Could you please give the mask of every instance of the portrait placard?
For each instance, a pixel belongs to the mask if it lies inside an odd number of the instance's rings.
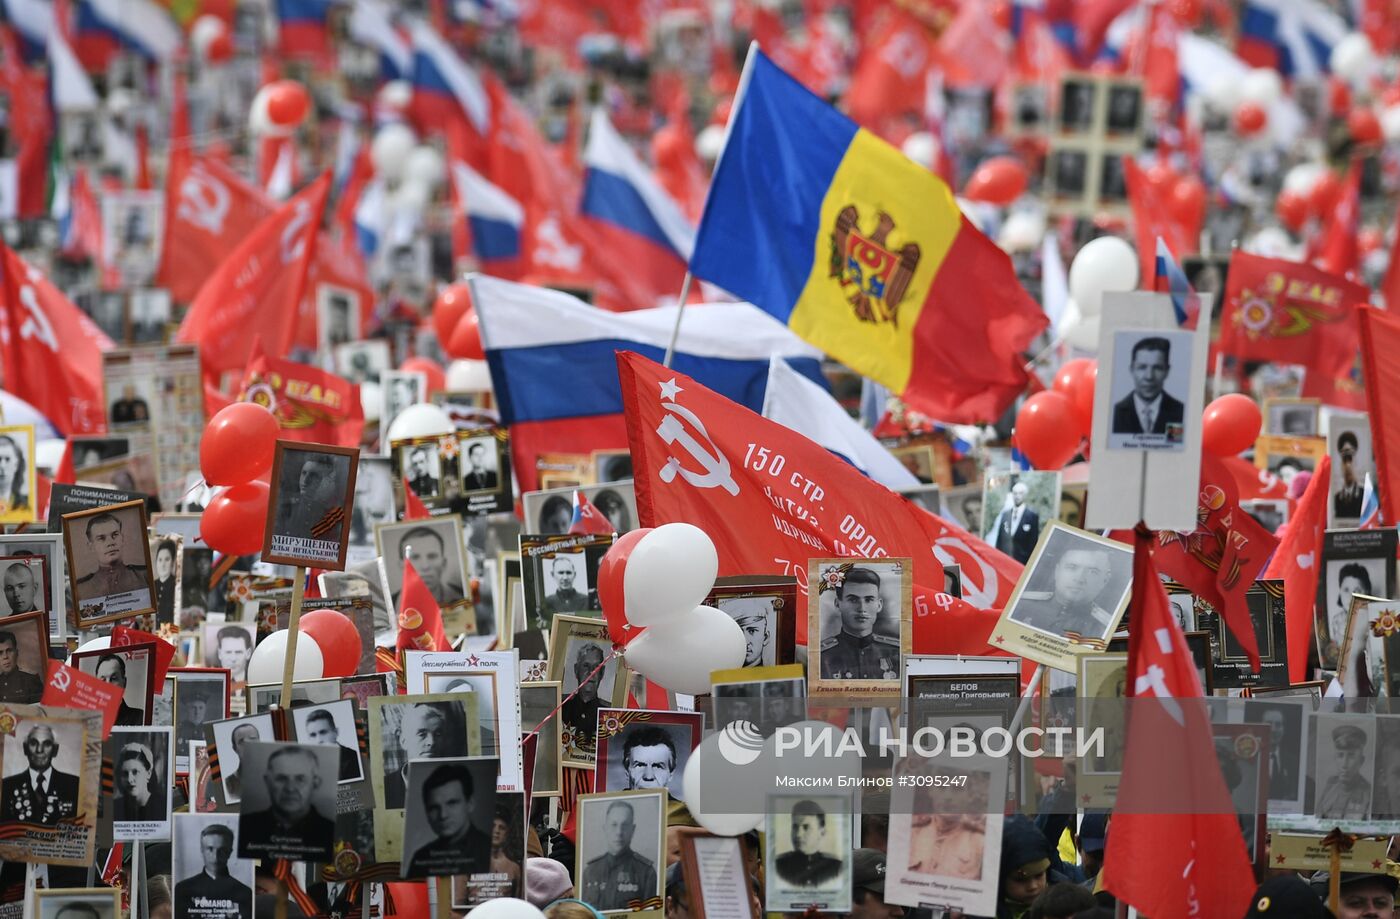
[[[255,868],[253,860],[236,856],[238,821],[237,814],[181,813],[175,815],[173,823],[174,833],[172,860],[174,915],[196,919],[253,919],[253,891]]]
[[[562,702],[562,683],[558,681],[521,682],[520,688],[522,736],[538,731],[530,794],[532,798],[555,797],[561,794],[562,782],[562,743],[561,719],[551,716],[548,721],[542,720],[555,711]]]
[[[273,489],[269,499],[270,507],[261,554],[263,562],[338,571],[344,569],[348,544],[359,452],[356,448],[278,440],[272,474]]]
[[[346,564],[353,566],[376,558],[378,554],[375,543],[375,532],[378,525],[395,523],[397,510],[392,460],[388,457],[362,454],[359,458]]]
[[[326,704],[295,707],[290,710],[293,739],[301,743],[326,746],[335,752],[337,765],[337,784],[347,784],[361,781],[364,777],[362,754],[358,741],[354,701],[349,699],[341,699]]]
[[[658,790],[634,790],[580,795],[577,800],[578,841],[575,873],[579,898],[592,905],[605,915],[624,913],[637,919],[662,916],[664,897],[666,794]]]
[[[110,888],[72,888],[38,889],[34,890],[34,919],[122,919],[121,890]]]
[[[357,386],[369,382],[377,385],[381,383],[382,375],[393,368],[389,342],[384,339],[370,339],[345,343],[334,347],[335,372]]]
[[[75,627],[88,630],[93,625],[155,612],[154,592],[149,544],[146,537],[147,518],[144,501],[137,500],[62,515],[62,525],[76,616]]]
[[[149,550],[153,559],[156,615],[156,622],[163,624],[175,624],[183,591],[183,553],[184,537],[178,534],[157,535],[153,533],[149,539]]]
[[[454,757],[412,760],[408,763],[403,856],[400,862],[400,877],[405,878],[451,877],[456,875],[477,876],[490,873],[492,856],[491,828],[496,814],[497,794],[495,778],[499,767],[494,757]]]
[[[845,694],[898,696],[902,688],[902,658],[910,652],[912,641],[912,559],[859,559],[815,558],[808,560],[809,696]]]
[[[665,789],[672,800],[684,800],[681,778],[691,753],[702,740],[703,714],[696,712],[688,712],[603,708],[598,712],[596,786],[599,792],[650,788]]]
[[[156,687],[157,644],[154,640],[119,646],[75,652],[69,658],[69,664],[83,672],[109,683],[123,687],[123,696],[117,712],[115,725],[127,727],[135,727],[149,724],[152,712],[153,699]]]
[[[376,529],[376,541],[379,553],[383,560],[389,587],[391,606],[397,611],[403,583],[404,559],[410,561],[439,606],[465,599],[467,579],[460,517],[455,514],[440,517],[382,525]]]
[[[114,793],[110,801],[104,801],[104,835],[109,841],[170,840],[174,762],[173,731],[168,727],[116,727],[104,743],[103,756],[113,767]]]
[[[576,534],[559,536],[521,535],[519,539],[523,583],[526,600],[526,621],[513,624],[517,632],[550,629],[554,618],[560,614],[601,617],[602,610],[597,591],[598,566],[615,539],[611,534]]]
[[[1250,862],[1260,871],[1263,867],[1266,847],[1265,822],[1268,810],[1269,776],[1269,728],[1258,724],[1217,724],[1212,725],[1215,753],[1235,811]]]
[[[1322,437],[1300,436],[1261,435],[1256,442],[1254,450],[1255,467],[1273,474],[1286,486],[1290,486],[1298,473],[1315,471],[1320,460],[1327,452],[1327,443]]]
[[[0,426],[0,524],[31,522],[37,520],[37,509],[35,448],[35,427],[31,424]]]
[[[766,909],[771,912],[802,912],[813,909],[825,912],[842,913],[850,911],[852,892],[852,863],[851,838],[852,802],[849,795],[768,795],[765,819],[766,863],[770,867],[766,877]]]
[[[1266,398],[1263,406],[1264,422],[1264,433],[1272,435],[1291,436],[1317,436],[1320,432],[1321,401],[1316,399],[1289,397]]]
[[[240,802],[243,782],[242,761],[242,751],[249,742],[275,742],[277,738],[271,713],[263,712],[215,721],[208,725],[209,743],[213,753],[214,770],[219,782],[224,809],[230,809]]]
[[[1358,528],[1363,511],[1364,485],[1366,476],[1371,475],[1375,487],[1376,469],[1369,418],[1366,414],[1333,412],[1324,417],[1323,434],[1331,459],[1331,480],[1329,484],[1328,528]]]
[[[1,606],[0,618],[18,614],[35,612],[48,613],[46,590],[45,586],[49,583],[48,563],[45,557],[37,555],[13,556],[0,554],[0,582],[3,586],[3,602]]]
[[[205,725],[228,717],[231,694],[231,682],[228,670],[205,668],[170,668],[167,672],[167,684],[171,686],[171,720],[176,729],[176,770],[180,773],[188,773],[190,767],[186,752],[190,742],[205,740]],[[153,724],[165,723],[153,717]],[[159,710],[159,699],[155,706]]]
[[[611,522],[617,534],[621,535],[636,528],[638,519],[634,483],[630,476],[622,480],[525,492],[522,496],[524,532],[543,535],[562,535],[568,533],[572,517],[573,494],[576,489]]]
[[[66,638],[67,622],[65,596],[67,588],[65,569],[66,565],[61,532],[0,535],[0,555],[11,557],[35,556],[45,560],[46,580],[40,585],[43,595],[43,608],[47,613],[49,633],[62,640]]]
[[[380,375],[380,383],[382,398],[379,427],[379,441],[382,451],[387,450],[390,440],[388,433],[395,418],[405,409],[412,405],[427,402],[428,388],[426,375],[421,372],[407,372],[395,370],[384,370]]]
[[[1243,722],[1264,726],[1269,730],[1268,749],[1265,754],[1267,771],[1267,797],[1269,810],[1279,813],[1301,813],[1304,805],[1307,768],[1305,753],[1308,748],[1308,729],[1311,725],[1312,706],[1306,699],[1272,698],[1257,699],[1252,698],[1244,704],[1241,715]]]
[[[565,703],[558,716],[561,720],[563,760],[565,766],[594,766],[596,759],[597,713],[604,707],[621,707],[626,696],[629,671],[619,656],[610,653],[611,641],[608,636],[606,622],[560,614],[554,620],[548,657],[550,681],[561,681]]]
[[[402,506],[404,483],[428,508],[441,508],[466,517],[508,511],[513,507],[508,430],[498,425],[461,430],[442,437],[419,437],[393,440],[389,447],[396,498]]]
[[[1077,773],[1076,803],[1085,808],[1111,808],[1116,800],[1123,764],[1126,727],[1127,653],[1111,653],[1084,655],[1079,658],[1078,683],[1083,714],[1083,729],[1092,736],[1095,731],[1102,731],[1103,743],[1080,758]]]
[[[509,741],[520,734],[520,708],[518,675],[519,655],[514,649],[501,651],[465,652],[407,652],[405,667],[405,683],[410,692],[417,691],[429,694],[474,695],[478,700],[477,712],[481,743],[479,755],[499,756],[501,771],[497,786],[503,791],[521,790],[524,786],[522,759],[519,746]]]
[[[982,502],[983,540],[1023,564],[1027,562],[1040,538],[1043,528],[1058,517],[1061,482],[1059,472],[1037,471],[991,473],[985,477]]]
[[[102,372],[109,431],[118,433],[129,441],[127,455],[150,457],[159,489],[155,494],[163,508],[178,509],[188,490],[190,477],[199,482],[199,447],[205,424],[203,380],[197,344],[153,345],[104,351]],[[139,484],[119,487],[139,489]]]
[[[103,732],[101,712],[31,705],[0,705],[0,722],[6,729],[0,733],[0,825],[0,860],[82,866],[91,864],[95,845]],[[30,780],[31,771],[44,777],[36,783]]]
[[[712,672],[711,678],[713,716],[711,720],[717,730],[739,721],[751,723],[763,737],[771,736],[778,728],[805,720],[807,716],[807,677],[801,664],[790,664],[770,667],[744,668]]]
[[[764,667],[790,663],[794,660],[796,620],[799,615],[796,578],[757,575],[720,577],[703,603],[718,608],[732,618],[743,629],[746,645],[743,667]]]
[[[242,748],[240,770],[244,777],[239,808],[239,855],[246,858],[329,861],[333,854],[335,834],[337,754],[323,745],[251,741]]]
[[[1112,405],[1107,442],[1110,450],[1160,450],[1180,452],[1185,449],[1185,406],[1193,376],[1191,364],[1193,332],[1184,330],[1120,329],[1114,335],[1112,374],[1109,389]]]
[[[1391,527],[1371,530],[1327,530],[1323,537],[1314,630],[1318,644],[1319,667],[1331,671],[1337,668],[1341,648],[1346,639],[1352,596],[1357,593],[1372,597],[1395,597],[1397,590],[1396,572],[1397,530]]]
[[[745,839],[738,837],[725,837],[702,833],[688,833],[680,838],[682,869],[691,906],[699,915],[721,915],[744,919],[759,919],[746,879],[747,873],[744,867],[748,862]]]
[[[1246,592],[1245,597],[1253,626],[1261,663],[1260,672],[1254,673],[1244,649],[1221,615],[1203,600],[1197,599],[1197,628],[1210,633],[1212,660],[1212,686],[1219,689],[1261,686],[1283,686],[1288,684],[1287,630],[1284,609],[1283,581],[1261,580],[1254,582]]]

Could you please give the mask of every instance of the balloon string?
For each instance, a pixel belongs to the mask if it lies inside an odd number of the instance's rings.
[[[580,682],[578,687],[556,707],[542,718],[533,730],[520,739],[522,745],[531,738],[537,736],[541,728],[558,713],[562,710],[565,704],[580,692],[582,687],[588,683],[593,677],[601,672],[610,662],[621,654],[623,649],[616,646],[611,653]]]

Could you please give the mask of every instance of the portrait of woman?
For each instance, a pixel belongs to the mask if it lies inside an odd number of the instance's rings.
[[[168,538],[162,538],[157,543],[154,554],[156,601],[157,618],[159,622],[173,622],[176,596],[176,565],[177,549],[174,541]]]
[[[155,757],[150,747],[143,743],[134,741],[124,744],[120,749],[115,766],[115,776],[117,788],[114,806],[114,820],[119,821],[161,821],[166,819],[164,793],[157,794],[155,790]]]
[[[10,435],[0,435],[0,514],[8,514],[16,510],[25,508],[29,506],[28,478],[25,452]]]

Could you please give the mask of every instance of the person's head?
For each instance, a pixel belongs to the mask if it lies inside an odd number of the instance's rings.
[[[664,788],[668,786],[677,762],[677,757],[674,743],[668,734],[659,726],[644,726],[632,731],[623,744],[623,762],[629,789],[644,788]]]
[[[1335,728],[1332,733],[1332,739],[1335,751],[1338,777],[1344,780],[1351,780],[1358,777],[1366,758],[1366,734],[1361,728],[1354,725],[1342,725]]]
[[[546,499],[541,509],[540,519],[541,523],[541,532],[545,534],[560,534],[567,533],[572,521],[572,508],[569,500],[559,495],[552,495]]]
[[[123,546],[123,536],[121,522],[114,514],[104,512],[95,515],[87,521],[85,532],[86,538],[100,565],[105,566],[120,563]]]
[[[1389,875],[1342,872],[1339,882],[1339,901],[1335,919],[1392,919],[1397,889],[1397,880]],[[1330,876],[1328,871],[1319,871],[1310,878],[1310,887],[1318,898],[1324,900],[1328,897]]]
[[[326,709],[317,709],[308,714],[306,721],[307,741],[314,744],[325,745],[338,745],[338,734],[333,713]]]
[[[128,797],[145,797],[152,791],[150,782],[153,771],[154,757],[149,747],[139,742],[132,742],[124,745],[119,752],[117,767],[117,783],[122,794]]]
[[[12,632],[5,630],[0,630],[0,675],[10,674],[18,667],[19,659],[19,651],[16,636]]]
[[[971,526],[978,526],[982,515],[983,503],[982,495],[974,494],[964,498],[962,502],[962,508],[964,520]]]
[[[95,671],[97,677],[107,683],[123,687],[126,687],[126,666],[125,661],[120,655],[110,653],[99,656]]]
[[[577,573],[572,559],[565,555],[557,555],[550,561],[550,571],[555,580],[558,590],[572,590]]]
[[[1358,563],[1349,563],[1341,566],[1338,575],[1338,606],[1341,611],[1346,612],[1350,610],[1353,595],[1359,593],[1365,595],[1371,595],[1372,589],[1370,574],[1364,566]]]
[[[483,471],[485,461],[486,449],[483,443],[478,442],[470,445],[467,452],[469,462],[473,471],[478,472]]]
[[[903,907],[885,902],[886,857],[884,852],[873,848],[857,848],[853,854],[852,877],[852,909],[848,916],[852,919],[896,919],[905,915]]]
[[[298,498],[313,507],[322,507],[328,505],[337,498],[337,487],[335,469],[335,460],[329,454],[312,453],[304,461],[298,474]]]
[[[413,476],[415,477],[427,476],[429,473],[429,461],[427,448],[423,446],[412,448],[410,455],[410,469]]]
[[[1096,875],[1102,867],[1106,840],[1108,817],[1102,813],[1087,813],[1081,820],[1077,837],[1077,844],[1080,855],[1080,860],[1086,874],[1091,876]]]
[[[0,435],[0,481],[16,481],[22,479],[25,473],[24,455],[13,438],[7,435]]]
[[[227,625],[217,631],[217,656],[220,667],[228,669],[234,674],[235,679],[240,679],[245,673],[248,660],[252,650],[252,638],[246,630],[236,625]]]
[[[1028,818],[1020,814],[1003,818],[1003,842],[999,865],[1000,898],[1027,908],[1045,888],[1053,850],[1044,833]]]
[[[26,735],[24,743],[24,750],[30,768],[36,771],[42,771],[50,767],[59,749],[59,745],[51,728],[46,725],[40,724],[31,728]]]
[[[578,696],[585,701],[591,701],[597,697],[603,674],[601,670],[593,673],[603,662],[606,656],[601,646],[590,642],[581,645],[575,655],[574,668],[575,677],[579,681]]]
[[[622,532],[630,527],[630,514],[626,503],[618,493],[610,489],[605,489],[597,494],[593,502],[595,506],[609,521],[617,532]]]
[[[635,813],[631,804],[621,801],[615,801],[607,808],[604,821],[608,852],[614,856],[629,848],[635,832]]]
[[[1353,431],[1347,430],[1338,435],[1336,442],[1336,448],[1339,456],[1343,479],[1348,484],[1354,483],[1356,479],[1355,465],[1355,456],[1359,448],[1358,438]]]
[[[791,839],[794,849],[804,855],[815,854],[821,847],[825,837],[826,823],[825,812],[817,802],[804,798],[794,804],[791,811]]]
[[[841,614],[843,630],[857,637],[870,635],[883,608],[883,601],[880,594],[880,576],[870,568],[853,567],[846,574],[844,580],[837,588],[837,606]]]
[[[103,919],[94,905],[83,903],[69,903],[60,907],[53,919]]]
[[[1047,888],[1036,898],[1028,915],[1028,919],[1072,919],[1080,911],[1094,908],[1096,904],[1093,894],[1087,889],[1077,884],[1057,884]]]
[[[445,544],[442,536],[434,530],[426,527],[415,527],[405,534],[401,546],[402,552],[426,584],[431,588],[437,587],[440,583],[446,568]]]
[[[157,545],[155,556],[155,571],[157,580],[164,581],[173,576],[175,567],[176,549],[174,541],[169,539],[162,539]]]
[[[312,795],[319,789],[321,782],[316,757],[307,750],[295,747],[277,749],[269,758],[264,777],[274,810],[290,820],[300,819],[310,811],[312,804]]]
[[[424,783],[422,792],[426,817],[430,827],[440,840],[453,840],[462,838],[471,827],[471,800],[473,793],[473,779],[468,769],[458,763],[437,767]]]
[[[392,381],[392,393],[395,407],[400,410],[416,402],[416,387],[415,382],[412,378],[398,377]]]
[[[665,883],[665,919],[688,919],[691,915],[691,906],[684,874],[683,865],[678,861],[668,865]]]
[[[498,848],[505,846],[508,840],[510,828],[510,821],[508,817],[502,814],[498,813],[493,818],[490,838],[492,846]]]
[[[201,853],[206,871],[216,874],[226,873],[229,859],[232,853],[234,838],[233,830],[229,827],[217,824],[206,827],[200,834]]]
[[[769,639],[769,619],[772,609],[772,600],[761,597],[749,597],[729,601],[730,606],[728,610],[743,633],[746,644],[744,667],[760,666],[763,661],[763,653]]]
[[[230,743],[233,750],[241,759],[244,746],[251,741],[256,741],[260,739],[259,729],[251,723],[236,725],[230,736]]]
[[[38,585],[37,578],[30,566],[22,562],[14,562],[7,567],[3,579],[3,589],[6,601],[11,612],[26,612],[36,607],[34,603]]]
[[[1270,749],[1275,752],[1280,752],[1279,747],[1286,732],[1286,717],[1282,709],[1269,706],[1262,711],[1260,721],[1269,727],[1270,733]]]
[[[1167,339],[1160,337],[1150,337],[1139,340],[1132,349],[1130,367],[1136,396],[1143,401],[1154,401],[1162,392],[1164,382],[1169,372],[1170,343]]]
[[[1109,553],[1106,549],[1095,547],[1082,548],[1074,547],[1066,550],[1056,564],[1054,571],[1054,595],[1059,602],[1079,605],[1091,603],[1097,598],[1106,586],[1111,574]]]
[[[444,756],[448,743],[449,724],[442,708],[435,703],[419,703],[408,707],[399,726],[399,741],[406,760]]]
[[[1024,504],[1026,498],[1029,490],[1027,485],[1023,482],[1018,481],[1011,487],[1010,492],[1012,500],[1014,506],[1019,507]]]
[[[179,700],[180,709],[185,721],[195,724],[202,724],[206,721],[207,707],[207,700],[203,695],[191,693],[186,699]]]

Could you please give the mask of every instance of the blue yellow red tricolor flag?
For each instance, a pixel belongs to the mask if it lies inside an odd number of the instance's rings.
[[[909,406],[943,422],[976,423],[996,419],[1027,385],[1023,352],[1048,323],[1043,311],[1020,286],[1008,257],[962,216],[949,185],[823,102],[754,47],[750,52],[690,262],[691,272],[762,308],[828,354],[900,395]]]

